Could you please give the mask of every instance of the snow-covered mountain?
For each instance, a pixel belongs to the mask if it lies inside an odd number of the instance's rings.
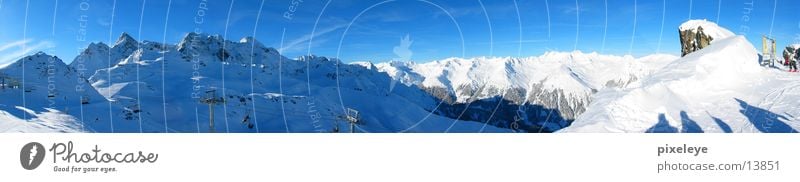
[[[657,54],[639,58],[628,56],[611,56],[594,53],[577,52],[549,52],[539,57],[519,58],[475,58],[471,59],[453,58],[421,64],[410,62],[398,62],[380,63],[376,65],[381,72],[385,72],[404,85],[421,87],[446,103],[440,110],[440,114],[454,118],[482,121],[496,113],[496,117],[506,121],[515,121],[514,116],[520,117],[537,127],[544,126],[544,128],[528,128],[537,131],[555,131],[568,125],[570,121],[582,113],[591,101],[591,96],[599,90],[610,88],[622,88],[659,69],[678,57],[664,54]]]
[[[559,132],[796,132],[800,125],[800,109],[800,76],[777,69],[759,67],[757,50],[742,36],[733,36],[716,41],[708,47],[690,54],[668,65],[659,71],[624,89],[613,89],[601,91],[593,96],[594,100],[585,113],[578,117],[573,124]]]
[[[368,132],[494,132],[501,131],[552,132],[569,125],[572,119],[582,112],[594,92],[609,87],[622,87],[659,68],[676,57],[667,55],[655,55],[641,58],[609,56],[576,52],[568,53],[549,53],[540,57],[522,58],[485,58],[463,59],[456,58],[424,64],[394,62],[375,65],[368,63],[345,64],[338,60],[314,56],[308,56],[292,59],[282,56],[275,49],[265,47],[254,38],[246,37],[237,42],[225,40],[221,36],[189,33],[176,45],[145,41],[140,43],[124,33],[111,48],[102,43],[91,43],[66,69],[75,71],[74,80],[87,78],[97,101],[95,108],[70,115],[91,113],[91,117],[99,124],[87,125],[90,131],[111,132],[209,132],[209,106],[202,101],[210,99],[221,101],[211,107],[214,111],[214,132],[319,132],[345,131],[347,124],[343,121],[349,109],[360,111],[361,122],[356,129]],[[402,78],[398,74],[418,76]],[[59,111],[64,109],[41,106]],[[80,76],[92,72],[91,76]]]
[[[209,105],[202,100],[218,100],[217,104],[211,106],[214,112],[215,132],[350,132],[344,119],[348,109],[358,110],[360,119],[356,129],[360,132],[478,132],[503,132],[508,130],[477,122],[460,121],[431,113],[437,107],[435,99],[419,88],[403,86],[396,88],[391,94],[385,86],[392,81],[388,75],[378,72],[376,68],[345,64],[338,60],[323,57],[309,56],[293,59],[282,56],[274,49],[265,47],[254,39],[247,37],[237,42],[224,40],[221,36],[189,33],[178,45],[170,45],[153,42],[136,43],[137,48],[126,57],[127,52],[113,53],[111,57],[123,57],[110,67],[99,69],[88,80],[96,90],[117,107],[112,109],[110,114],[115,122],[115,132],[209,132]],[[102,52],[103,47],[89,47],[86,52]]]
[[[130,55],[136,50],[138,49],[138,42],[127,33],[123,33],[118,39],[114,45],[110,47],[104,43],[92,43],[77,56],[69,65],[79,71],[81,75],[87,78],[95,74],[96,71],[103,68],[107,68],[115,65]]]
[[[0,117],[3,123],[0,123],[0,131],[59,131],[63,132],[84,131],[92,131],[96,128],[103,131],[110,130],[110,123],[106,121],[108,114],[107,110],[117,106],[110,106],[105,98],[98,93],[75,69],[64,64],[59,58],[41,52],[22,58],[1,68],[0,69]],[[19,129],[19,127],[32,129],[33,130]],[[27,119],[31,123],[24,123]],[[104,122],[99,122],[102,117]],[[86,121],[81,123],[75,121]]]
[[[177,45],[137,40],[124,33],[112,47],[102,43],[92,43],[68,66],[56,57],[40,53],[23,58],[0,69],[0,131],[11,132],[350,132],[348,116],[356,116],[355,132],[707,132],[797,132],[800,100],[798,75],[789,75],[777,69],[759,67],[756,49],[742,37],[729,35],[726,29],[689,21],[681,29],[702,26],[714,39],[712,43],[681,58],[672,55],[658,54],[641,57],[603,55],[596,53],[568,52],[548,52],[541,56],[522,58],[452,58],[427,63],[393,62],[373,64],[369,62],[344,63],[337,59],[315,56],[304,56],[294,59],[283,56],[275,49],[266,47],[251,36],[233,42],[216,35],[189,33]]]

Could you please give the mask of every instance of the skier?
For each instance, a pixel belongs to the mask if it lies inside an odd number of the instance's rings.
[[[798,59],[800,59],[800,49],[796,50],[794,58],[795,59],[790,59],[789,70],[789,72],[796,72],[798,71],[797,64]]]
[[[785,53],[784,54],[784,61],[782,62],[783,66],[788,67],[788,63],[790,58],[789,59],[790,55]]]

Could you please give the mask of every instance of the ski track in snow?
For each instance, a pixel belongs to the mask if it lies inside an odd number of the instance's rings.
[[[765,96],[763,97],[762,102],[758,104],[758,106],[767,110],[777,112],[781,112],[787,115],[789,125],[796,129],[800,129],[800,108],[800,84],[800,74],[787,72],[784,70],[783,70],[773,72],[776,77],[775,82],[786,82],[785,86],[775,89]]]

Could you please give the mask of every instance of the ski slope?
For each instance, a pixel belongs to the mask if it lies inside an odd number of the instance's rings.
[[[8,108],[5,106],[0,106],[3,108],[0,112],[0,132],[9,133],[69,133],[86,132],[86,131],[79,119],[67,114],[51,109],[47,109],[47,111],[41,112],[37,112],[20,107],[12,108]],[[21,119],[6,111],[7,110],[17,110],[28,113],[31,119],[25,120]]]
[[[800,75],[758,65],[758,56],[755,48],[742,36],[734,36],[717,41],[707,48],[690,54],[674,62],[628,89],[605,90],[592,97],[596,100],[591,104],[585,113],[576,119],[574,123],[560,132],[749,132],[796,132],[800,127],[800,101]]]

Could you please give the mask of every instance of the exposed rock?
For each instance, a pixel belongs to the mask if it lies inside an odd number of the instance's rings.
[[[465,85],[459,86],[460,93],[469,97],[465,102],[456,102],[454,95],[445,88],[439,87],[420,87],[426,92],[443,102],[435,111],[436,114],[450,118],[466,121],[482,122],[494,126],[502,128],[510,128],[523,132],[553,132],[562,128],[569,126],[574,119],[583,112],[591,101],[590,95],[575,95],[560,89],[547,88],[544,83],[533,83],[527,92],[522,88],[501,89],[484,85],[476,88]],[[628,81],[621,81],[613,82],[624,86]],[[516,128],[511,125],[516,122]]]
[[[710,22],[706,20],[691,20],[684,23],[679,27],[679,31],[681,47],[682,57],[688,54],[704,48],[708,46],[716,40],[719,40],[736,35],[723,28],[719,27],[716,23]]]
[[[702,26],[694,30],[687,30],[679,31],[680,35],[681,48],[682,56],[683,56],[701,49],[707,47],[713,39],[713,38],[704,33]]]

